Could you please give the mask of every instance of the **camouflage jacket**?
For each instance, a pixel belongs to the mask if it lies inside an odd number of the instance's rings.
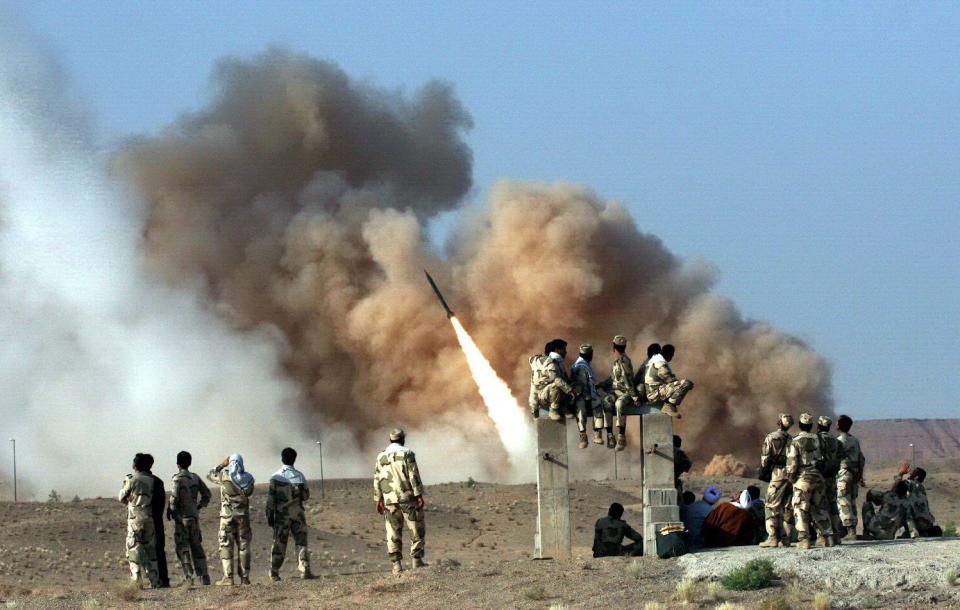
[[[849,433],[841,432],[837,437],[841,450],[840,474],[837,476],[852,476],[855,482],[863,478],[865,467],[865,457],[861,449],[859,440]]]
[[[610,379],[611,388],[616,397],[628,395],[636,399],[640,399],[634,381],[634,371],[631,359],[626,354],[622,354],[613,362]]]
[[[791,442],[787,450],[787,460],[785,472],[787,478],[795,484],[802,479],[810,482],[823,481],[823,476],[821,471],[823,459],[822,441],[819,436],[811,432],[800,432]]]
[[[625,521],[608,516],[598,519],[595,525],[595,533],[593,545],[593,552],[595,557],[612,556],[622,555],[622,544],[625,537],[635,542],[641,541],[641,535],[628,525]]]
[[[227,468],[210,470],[206,478],[220,487],[221,503],[220,518],[230,518],[236,516],[249,516],[249,497],[253,492],[253,486],[245,491],[237,487],[230,478]]]
[[[571,393],[573,389],[569,382],[561,362],[547,355],[533,355],[529,360],[531,371],[531,385],[529,403],[530,408],[533,409],[539,406],[538,393],[554,385],[558,387],[563,393]]]
[[[208,505],[211,499],[211,493],[209,489],[200,477],[186,469],[181,469],[172,479],[171,494],[168,499],[168,508],[175,518],[197,518],[200,510]]]
[[[786,478],[787,452],[792,442],[792,438],[786,430],[779,429],[768,434],[764,439],[761,452],[761,467],[765,468],[769,467],[771,474],[771,481],[780,481]]]
[[[117,499],[128,507],[128,519],[141,521],[153,519],[152,512],[152,501],[154,482],[151,472],[148,470],[127,475]]]
[[[658,394],[660,386],[675,381],[676,377],[669,365],[662,355],[656,354],[649,359],[644,374],[644,385],[646,389],[647,396],[649,400],[659,400]]]
[[[378,502],[382,500],[387,505],[413,502],[417,496],[423,496],[424,490],[414,452],[400,445],[393,443],[377,456],[374,480],[374,499]]]
[[[578,358],[574,363],[571,369],[572,379],[572,385],[577,392],[578,396],[586,400],[593,401],[599,400],[599,394],[596,383],[596,378],[591,363],[582,358]]]
[[[867,493],[867,502],[877,505],[879,504],[879,508],[868,524],[870,532],[876,537],[882,539],[893,539],[900,528],[905,528],[913,536],[918,535],[917,527],[910,497],[900,497],[894,491],[880,492],[872,490]]]
[[[843,449],[838,439],[825,432],[818,432],[816,436],[820,437],[823,456],[822,467],[822,471],[826,479],[831,480],[835,479],[839,471],[843,455]]]
[[[278,519],[287,519],[301,522],[305,522],[305,515],[304,502],[309,499],[309,489],[304,478],[304,483],[296,483],[276,474],[270,478],[266,507],[268,513],[274,512]]]
[[[916,480],[910,479],[906,479],[908,486],[908,500],[916,522],[919,527],[924,530],[935,525],[936,521],[930,510],[928,499],[924,484]],[[894,479],[895,483],[902,480],[902,475],[897,475]]]

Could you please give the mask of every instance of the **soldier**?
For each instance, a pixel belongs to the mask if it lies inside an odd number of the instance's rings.
[[[254,477],[244,470],[243,457],[239,454],[232,454],[207,474],[207,478],[220,487],[221,503],[220,519],[218,536],[223,576],[216,584],[220,586],[234,586],[234,564],[235,552],[239,555],[237,559],[237,570],[242,585],[250,585],[251,550],[252,532],[250,525],[250,497],[254,490]]]
[[[561,339],[555,339],[546,344],[544,354],[532,356],[529,361],[531,369],[531,385],[529,403],[532,415],[537,419],[540,408],[549,408],[549,418],[556,421],[563,419],[563,408],[575,398],[573,387],[570,384],[562,364],[566,354],[567,342]]]
[[[831,417],[821,416],[817,420],[818,432],[822,445],[824,458],[823,463],[823,471],[825,483],[825,493],[823,497],[824,504],[821,508],[829,514],[836,544],[840,544],[845,534],[839,512],[838,506],[837,477],[840,469],[843,456],[843,450],[838,440],[829,434],[832,423]]]
[[[617,428],[616,442],[615,447],[617,451],[624,451],[625,444],[626,417],[623,412],[627,406],[640,404],[640,399],[634,380],[634,371],[631,359],[626,354],[627,338],[622,335],[618,335],[613,338],[612,348],[615,359],[613,363],[609,383],[611,394],[608,399],[613,402],[615,409],[615,424]]]
[[[186,451],[180,451],[175,458],[179,470],[172,478],[171,494],[168,500],[166,518],[174,522],[174,538],[176,551],[186,582],[193,585],[195,576],[199,576],[203,585],[211,585],[199,522],[199,511],[208,505],[211,499],[211,491],[198,475],[189,471],[192,461],[192,455]]]
[[[593,353],[592,345],[586,344],[580,346],[578,358],[573,365],[571,369],[573,380],[573,386],[577,396],[576,403],[577,420],[579,435],[579,448],[587,448],[587,421],[592,419],[593,437],[593,442],[597,444],[603,444],[602,430],[605,424],[605,415],[596,382],[596,377],[591,364]]]
[[[923,468],[915,467],[909,474],[907,481],[908,487],[908,496],[914,515],[915,522],[920,535],[924,537],[938,537],[943,535],[942,528],[936,525],[936,521],[930,510],[924,483],[927,473]],[[901,468],[901,478],[903,473]]]
[[[679,418],[680,414],[677,409],[686,395],[694,386],[693,382],[686,379],[677,379],[668,363],[672,360],[676,350],[673,345],[668,344],[663,346],[661,352],[650,357],[648,361],[644,378],[644,385],[646,389],[646,400],[651,403],[662,405],[661,410],[668,415]]]
[[[793,440],[788,432],[794,422],[792,415],[781,413],[778,418],[778,429],[765,436],[761,453],[761,479],[769,482],[766,493],[764,509],[767,539],[758,545],[765,548],[789,547],[794,522],[792,504],[792,484],[785,470],[787,463],[787,452]]]
[[[677,435],[673,435],[675,486],[678,493],[678,497],[682,496],[683,492],[683,483],[681,475],[690,471],[692,467],[692,462],[686,453],[681,449],[682,443],[681,437]]]
[[[266,510],[267,523],[275,530],[271,554],[272,560],[269,575],[270,580],[276,582],[280,581],[279,571],[284,561],[289,535],[293,535],[297,553],[298,569],[302,579],[314,579],[309,564],[310,560],[307,545],[307,529],[305,517],[304,502],[309,499],[309,490],[304,475],[293,467],[298,453],[289,447],[282,450],[281,455],[282,467],[270,478]]]
[[[144,454],[145,466],[151,471],[151,476],[154,485],[151,500],[151,510],[154,526],[154,550],[156,556],[159,588],[169,588],[170,584],[165,546],[164,514],[166,505],[166,493],[162,480],[152,473],[152,467],[155,461],[151,454]]]
[[[822,544],[828,547],[835,545],[829,513],[822,511],[825,488],[824,477],[821,471],[823,460],[823,449],[820,437],[812,433],[813,417],[807,413],[800,414],[799,427],[801,431],[792,441],[787,450],[787,461],[785,473],[794,488],[792,502],[795,524],[799,539],[798,548],[809,549],[811,545],[808,528],[811,520]]]
[[[840,432],[837,439],[841,447],[841,457],[840,468],[837,478],[837,506],[842,525],[846,530],[846,540],[855,540],[858,521],[856,504],[859,487],[864,484],[865,457],[861,449],[859,440],[849,433],[852,426],[852,419],[846,415],[841,415],[838,419],[838,428]]]
[[[898,481],[892,491],[883,492],[876,490],[868,491],[862,510],[864,526],[864,538],[879,540],[893,540],[899,530],[903,527],[909,533],[911,538],[918,538],[920,534],[914,519],[914,513],[908,495],[909,486],[906,481]],[[875,507],[879,505],[879,512]]]
[[[412,567],[419,568],[427,566],[423,559],[424,551],[425,528],[423,487],[414,453],[404,446],[405,434],[403,429],[392,429],[389,436],[390,444],[377,457],[374,484],[376,507],[379,514],[384,515],[388,552],[393,565],[392,572],[398,576],[402,571],[402,532],[405,525],[411,534]]]
[[[594,558],[614,556],[642,556],[642,537],[622,519],[624,508],[621,504],[614,502],[608,510],[608,516],[598,520],[595,525],[595,533],[593,545],[593,554]],[[623,545],[623,538],[631,539],[632,543],[627,545]]]
[[[133,461],[133,474],[127,475],[118,497],[119,501],[128,507],[128,522],[126,542],[127,556],[131,572],[131,579],[140,586],[145,571],[151,587],[157,589],[160,585],[155,550],[155,530],[151,507],[154,483],[145,454],[137,453]]]
[[[634,379],[634,382],[641,400],[646,400],[647,395],[645,381],[644,383],[647,368],[652,357],[661,353],[662,349],[660,343],[653,343],[648,345],[646,358],[641,365],[637,368]]]

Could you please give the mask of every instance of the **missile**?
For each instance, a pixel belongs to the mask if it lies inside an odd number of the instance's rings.
[[[428,272],[424,270],[427,279],[429,283],[442,305],[447,314],[448,319],[454,317],[454,313],[449,306],[445,300],[436,284],[433,279]]]

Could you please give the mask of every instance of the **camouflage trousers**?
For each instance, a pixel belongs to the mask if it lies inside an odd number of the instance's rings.
[[[861,513],[863,521],[863,533],[877,540],[893,540],[899,527],[899,524],[889,523],[886,528],[883,522],[876,514],[875,506],[870,502],[864,502]]]
[[[208,575],[206,555],[202,543],[202,536],[198,518],[177,518],[174,523],[174,538],[176,553],[185,577],[190,580],[194,575],[203,576]]]
[[[823,478],[812,475],[801,475],[800,479],[793,484],[793,494],[792,503],[796,530],[800,539],[809,537],[809,528],[811,523],[819,536],[833,536],[833,531],[829,512],[824,510],[825,503],[824,496],[826,492]]]
[[[843,525],[839,514],[838,503],[837,481],[835,477],[825,478],[824,490],[825,492],[821,499],[822,503],[821,510],[829,515],[833,532],[836,534],[842,533]]]
[[[271,552],[271,571],[278,572],[285,560],[288,540],[292,533],[297,553],[298,569],[301,574],[306,573],[309,569],[310,560],[307,545],[307,527],[305,522],[300,520],[278,515],[273,530],[273,542]]]
[[[694,386],[693,382],[686,379],[679,379],[674,381],[660,385],[648,390],[647,395],[648,401],[656,404],[669,403],[676,407],[681,403],[686,395]]]
[[[603,407],[603,402],[599,399],[585,399],[581,397],[576,400],[576,410],[578,431],[586,433],[588,421],[592,419],[592,426],[594,430],[599,430],[605,427],[610,420],[609,415],[606,414]]]
[[[537,401],[540,407],[552,411],[556,411],[566,415],[566,411],[573,406],[570,400],[570,395],[565,392],[555,383],[535,391]]]
[[[617,396],[609,394],[605,398],[605,408],[604,412],[605,422],[609,426],[611,414],[613,419],[613,424],[619,427],[626,427],[626,416],[623,412],[625,408],[634,404],[634,399],[628,394]]]
[[[856,531],[858,520],[856,503],[858,495],[858,491],[859,475],[846,470],[841,470],[837,478],[837,507],[841,522],[849,530]]]
[[[249,577],[251,562],[251,549],[252,533],[249,515],[234,515],[230,517],[221,516],[218,533],[220,558],[224,568],[224,575],[232,577],[235,557],[238,553],[237,562],[237,573],[243,577]]]
[[[385,505],[385,523],[388,553],[392,561],[400,561],[402,557],[402,533],[405,525],[411,536],[411,555],[415,558],[422,558],[424,554],[425,525],[424,510],[416,508],[414,502]]]
[[[159,587],[159,580],[155,541],[155,528],[152,518],[144,519],[128,519],[128,524],[126,540],[126,554],[133,580],[139,581],[145,575],[153,588]]]
[[[788,478],[770,481],[766,492],[764,508],[766,530],[769,538],[773,540],[787,540],[794,523],[794,517],[792,505],[793,488]]]

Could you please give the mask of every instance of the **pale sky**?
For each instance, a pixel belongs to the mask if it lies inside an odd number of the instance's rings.
[[[59,58],[75,92],[91,111],[99,142],[106,148],[125,136],[152,132],[209,99],[208,77],[214,62],[227,55],[252,56],[275,44],[337,62],[350,74],[385,87],[412,90],[433,77],[450,81],[476,123],[466,139],[475,153],[475,201],[499,178],[582,183],[627,205],[643,230],[655,233],[681,257],[709,260],[721,272],[719,291],[731,297],[750,318],[765,319],[805,340],[832,361],[837,410],[858,417],[956,417],[960,388],[960,207],[960,5],[949,3],[541,3],[115,2],[74,0],[69,2],[6,2],[7,13],[37,33]]]

